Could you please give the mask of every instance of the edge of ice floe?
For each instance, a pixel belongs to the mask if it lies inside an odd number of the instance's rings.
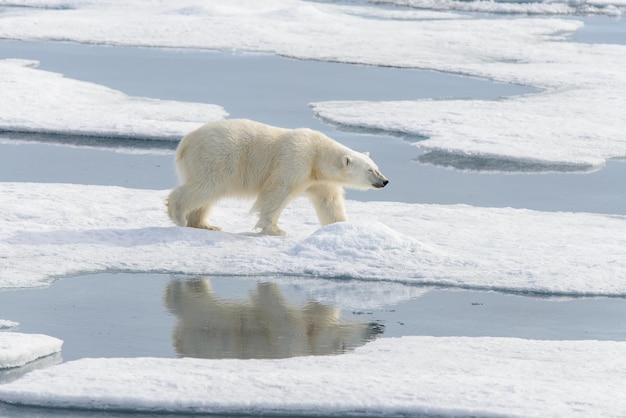
[[[7,257],[0,279],[1,287],[34,287],[49,284],[54,278],[100,271],[147,272],[166,272],[174,274],[257,276],[282,276],[354,279],[372,282],[397,282],[418,286],[487,289],[513,293],[559,296],[625,296],[626,287],[619,279],[626,268],[623,252],[625,217],[580,213],[557,213],[505,208],[481,208],[464,205],[428,205],[393,202],[346,202],[352,222],[332,224],[321,228],[309,203],[303,198],[289,203],[281,218],[281,225],[290,235],[286,237],[249,236],[255,221],[248,215],[249,201],[225,200],[215,207],[212,219],[227,232],[211,233],[197,229],[175,227],[167,217],[163,204],[167,191],[142,190],[107,186],[85,186],[65,184],[0,183],[0,209],[6,220],[0,239],[0,249]],[[73,203],[62,211],[54,204],[60,200]],[[33,266],[33,257],[46,261]],[[141,252],[128,252],[133,248],[141,248]]]
[[[341,356],[313,356],[274,360],[224,360],[141,358],[81,359],[43,370],[38,370],[11,384],[0,386],[0,401],[20,405],[112,411],[116,410],[153,412],[234,414],[267,413],[286,415],[356,414],[365,415],[443,414],[456,415],[584,416],[599,413],[609,416],[618,415],[626,406],[621,383],[624,377],[623,359],[626,354],[626,342],[604,341],[547,341],[486,337],[424,337],[381,338]],[[486,386],[490,396],[485,396]]]
[[[0,319],[0,331],[3,331],[17,328],[19,325],[19,323],[17,322],[12,321],[8,320]]]
[[[378,3],[390,5],[401,6],[417,9],[421,9],[456,12],[465,12],[522,15],[537,15],[541,16],[562,15],[594,15],[621,16],[626,4],[622,1],[547,1],[524,2],[508,1],[504,2],[484,1],[427,0],[378,0]]]
[[[62,340],[42,334],[26,334],[14,332],[6,332],[2,331],[0,334],[0,370],[11,368],[20,367],[38,359],[60,352],[63,344]]]
[[[0,59],[0,71],[4,72],[0,84],[3,96],[0,102],[0,133],[34,134],[46,139],[61,135],[65,136],[94,138],[158,140],[173,141],[178,140],[192,130],[208,122],[225,118],[228,114],[220,105],[157,99],[145,97],[131,96],[99,84],[68,78],[59,73],[37,69],[39,61],[22,59]]]
[[[534,174],[557,173],[590,173],[600,170],[605,166],[607,161],[626,161],[626,157],[621,158],[595,159],[590,162],[557,161],[517,157],[511,155],[495,154],[476,152],[452,151],[445,148],[438,148],[435,144],[425,148],[420,143],[430,138],[428,136],[399,129],[377,127],[364,124],[353,124],[338,122],[315,111],[317,105],[323,105],[323,102],[309,104],[315,113],[316,118],[340,131],[358,133],[356,134],[383,136],[401,139],[422,150],[422,154],[412,161],[447,168],[452,168],[462,171],[504,173],[523,173]]]

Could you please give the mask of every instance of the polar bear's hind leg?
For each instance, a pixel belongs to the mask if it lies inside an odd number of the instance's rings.
[[[187,226],[190,227],[218,231],[222,229],[218,227],[207,223],[206,219],[207,219],[213,204],[209,204],[211,205],[204,206],[198,209],[194,210],[187,215]]]
[[[191,185],[181,185],[173,190],[167,198],[168,215],[177,225],[212,230],[219,230],[218,227],[208,224],[206,220],[212,207],[217,200],[215,194],[207,191],[206,188],[190,186]]]

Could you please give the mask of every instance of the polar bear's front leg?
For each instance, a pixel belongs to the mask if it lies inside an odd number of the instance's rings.
[[[308,188],[306,192],[316,211],[319,221],[322,226],[337,222],[346,221],[344,197],[344,191],[341,186],[328,184],[318,184]]]

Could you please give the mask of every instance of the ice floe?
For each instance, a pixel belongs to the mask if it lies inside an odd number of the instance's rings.
[[[12,321],[8,320],[0,319],[0,330],[4,330],[16,328],[19,326],[19,323]]]
[[[11,368],[22,366],[32,361],[52,354],[61,351],[63,341],[53,337],[37,334],[27,334],[12,332],[0,332],[0,369]]]
[[[120,92],[96,84],[65,78],[60,74],[39,70],[35,61],[9,59],[0,61],[0,90],[3,94],[0,98],[0,131],[7,131],[113,137],[168,139],[180,139],[183,135],[209,121],[217,120],[226,116],[226,112],[219,106],[207,104],[167,101],[128,96]]]
[[[294,275],[303,277],[348,278],[371,281],[397,281],[403,283],[560,295],[626,295],[624,248],[626,244],[626,221],[625,217],[579,213],[547,213],[528,210],[480,208],[462,205],[446,206],[383,202],[347,202],[349,222],[320,227],[310,203],[302,198],[288,205],[279,222],[289,235],[285,238],[262,236],[251,233],[256,220],[248,212],[252,202],[234,200],[219,202],[212,219],[225,233],[175,227],[166,216],[164,202],[167,192],[114,187],[59,184],[0,183],[0,210],[3,227],[0,233],[0,287],[24,287],[44,285],[54,278],[72,274],[105,271],[146,271],[200,275]]]
[[[413,415],[420,414],[454,416],[619,416],[626,408],[626,399],[623,395],[623,382],[626,375],[626,343],[590,341],[541,341],[499,338],[463,338],[406,337],[397,339],[380,339],[343,356],[315,356],[276,360],[216,360],[144,358],[126,359],[84,359],[70,362],[44,370],[37,370],[17,381],[0,387],[0,400],[11,403],[49,407],[156,412],[235,414],[274,414],[294,416],[341,415]]]
[[[418,161],[462,169],[517,172],[530,171],[580,172],[593,171],[602,167],[608,159],[626,159],[626,137],[624,133],[626,114],[622,112],[616,92],[605,89],[588,89],[586,97],[580,89],[492,101],[478,100],[431,100],[384,102],[325,102],[312,105],[316,113],[324,119],[340,125],[419,136],[429,138],[413,143],[426,152],[418,157]],[[583,101],[594,102],[596,106],[583,105]]]
[[[340,124],[426,136],[427,140],[415,144],[430,153],[421,161],[453,166],[463,159],[503,160],[502,169],[516,171],[588,171],[600,168],[606,160],[626,158],[626,142],[624,138],[626,99],[618,93],[626,89],[626,45],[595,45],[567,42],[567,37],[582,26],[582,22],[562,19],[507,19],[455,17],[445,12],[438,19],[433,11],[406,11],[406,19],[395,17],[402,11],[358,4],[331,4],[289,0],[258,2],[242,0],[219,4],[188,0],[172,5],[158,1],[126,2],[115,0],[93,3],[67,0],[60,9],[58,1],[51,1],[49,9],[11,8],[0,16],[0,37],[27,40],[59,40],[118,45],[235,50],[273,53],[297,58],[438,70],[533,86],[544,90],[539,94],[494,101],[458,100],[371,103],[353,102],[316,103],[315,111],[326,120]],[[589,6],[606,10],[625,6],[620,2],[424,2],[414,1],[413,6],[438,8],[433,3],[445,4],[447,10],[462,6],[573,8],[579,11]],[[117,120],[99,128],[105,133],[116,135],[135,135],[145,126],[141,135],[159,135],[152,122],[139,117],[135,127],[120,113]],[[19,114],[28,119],[42,111],[31,100],[19,103]],[[152,118],[170,120],[172,108],[166,106],[165,113],[155,114]],[[82,123],[66,119],[65,128],[71,130]],[[45,1],[22,1],[22,5],[45,6]],[[42,123],[38,129],[59,129],[58,125]],[[154,102],[144,103],[147,113],[153,113]],[[184,122],[199,119],[193,111]],[[189,114],[177,105],[175,114]],[[163,134],[176,136],[180,131],[172,130]]]
[[[574,1],[568,0],[536,0],[532,1],[524,0],[517,1],[513,0],[475,0],[471,1],[455,0],[376,0],[376,4],[386,4],[398,6],[406,6],[421,9],[452,11],[515,14],[548,15],[600,14],[619,16],[626,10],[626,2],[622,0],[578,0]]]

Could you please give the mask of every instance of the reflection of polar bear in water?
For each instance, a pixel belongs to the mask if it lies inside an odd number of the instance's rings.
[[[210,283],[206,278],[188,281],[173,281],[168,285],[165,296],[166,307],[179,318],[173,336],[175,349],[180,356],[208,358],[281,358],[304,355],[338,354],[362,345],[382,332],[382,324],[340,321],[340,309],[311,301],[302,307],[292,306],[282,295],[277,285],[273,283],[259,282],[256,289],[250,293],[250,300],[219,299],[213,294]]]

